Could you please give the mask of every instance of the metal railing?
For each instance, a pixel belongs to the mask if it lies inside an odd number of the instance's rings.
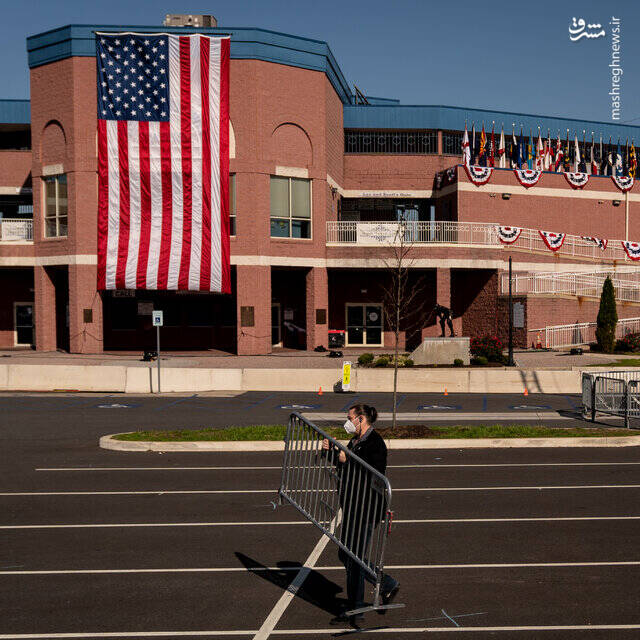
[[[290,504],[334,542],[348,557],[360,567],[375,585],[373,609],[381,609],[399,605],[381,605],[381,590],[385,548],[391,525],[391,487],[387,478],[321,429],[297,413],[291,413],[286,435],[279,500]],[[338,452],[345,452],[346,463],[338,463]],[[329,440],[329,450],[323,449],[323,439]]]
[[[640,272],[636,271],[616,273],[601,271],[591,273],[571,272],[545,272],[525,274],[517,274],[512,277],[512,291],[514,295],[533,294],[558,294],[595,297],[600,297],[605,279],[610,276],[614,287],[616,299],[620,301],[640,302]],[[501,279],[501,293],[507,293],[509,286],[508,274],[503,273]]]
[[[344,153],[377,154],[437,154],[437,131],[431,130],[365,130],[357,129],[351,130],[347,129],[344,133]]]
[[[624,418],[625,427],[630,428],[630,419],[640,417],[640,370],[629,370],[625,371],[592,372],[582,372],[582,407],[583,415],[590,416],[591,421],[594,422],[597,414],[602,413]]]
[[[540,340],[543,346],[547,348],[554,348],[576,346],[588,344],[596,341],[596,334],[597,322],[585,322],[572,324],[551,326],[534,329],[529,329],[528,332],[537,342],[537,334],[540,334]],[[631,333],[635,333],[640,332],[640,317],[619,319],[616,326],[615,336],[618,340]]]
[[[22,219],[4,218],[0,220],[0,241],[8,242],[9,241],[16,241],[33,240],[33,220],[29,219]]]
[[[537,229],[523,228],[518,240],[513,244],[505,245],[500,242],[497,232],[497,224],[480,222],[438,221],[396,222],[326,221],[326,244],[392,245],[397,242],[399,224],[412,229],[413,236],[410,242],[416,244],[446,244],[473,245],[493,248],[544,253],[548,254],[552,253],[544,242]],[[609,240],[606,249],[602,250],[597,244],[581,237],[567,234],[561,247],[553,253],[560,256],[596,260],[600,262],[612,260],[630,262],[619,240]]]

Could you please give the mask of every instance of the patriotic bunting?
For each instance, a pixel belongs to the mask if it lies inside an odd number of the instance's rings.
[[[633,186],[634,182],[634,178],[630,176],[618,176],[614,174],[611,177],[613,181],[619,189],[623,192],[629,191]]]
[[[607,247],[608,241],[607,239],[602,239],[594,237],[585,236],[581,236],[582,239],[586,241],[591,242],[597,245],[600,249],[604,251]]]
[[[548,248],[554,252],[559,250],[563,244],[567,233],[558,233],[550,232],[539,230],[539,234]]]
[[[501,243],[506,244],[512,244],[516,242],[520,236],[522,232],[522,228],[505,226],[497,226],[496,229],[498,237]]]
[[[519,169],[515,169],[514,172],[520,184],[528,188],[535,185],[539,180],[542,173],[542,170]]]
[[[589,179],[589,174],[580,172],[565,172],[564,175],[568,183],[575,189],[580,189],[584,187],[587,183]]]
[[[631,260],[636,261],[640,260],[640,243],[634,242],[622,241],[623,247],[627,255]]]
[[[464,167],[468,177],[471,182],[478,186],[485,184],[489,181],[493,171],[493,167],[483,167],[471,165],[469,166],[465,164]]]

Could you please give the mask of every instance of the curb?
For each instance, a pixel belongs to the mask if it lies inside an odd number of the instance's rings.
[[[516,448],[623,447],[640,446],[640,436],[606,437],[595,437],[586,438],[572,437],[542,438],[463,439],[400,439],[386,440],[389,450],[431,449]],[[113,438],[115,434],[100,437],[99,446],[105,449],[124,451],[187,452],[253,452],[284,451],[284,443],[280,441],[239,441],[207,442],[203,441],[185,442],[120,441]]]

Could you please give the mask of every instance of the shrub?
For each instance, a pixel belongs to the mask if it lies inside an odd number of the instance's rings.
[[[631,333],[616,341],[615,349],[616,351],[631,352],[640,352],[640,333]]]
[[[368,366],[373,362],[374,358],[373,354],[371,353],[362,353],[358,358],[358,364],[364,366]]]
[[[502,349],[503,347],[501,342],[496,336],[485,336],[481,337],[475,337],[470,340],[470,352],[472,356],[485,358],[489,361],[496,362],[501,362],[502,358]]]
[[[458,358],[456,358],[455,360],[454,358],[453,365],[456,367],[460,367],[464,366],[464,362],[462,359]]]
[[[471,363],[472,365],[481,366],[485,366],[489,363],[488,359],[484,356],[476,356],[472,358],[471,359]]]
[[[385,356],[380,356],[375,360],[374,365],[376,367],[385,367],[389,365],[389,358]]]
[[[605,353],[613,353],[615,345],[615,328],[618,320],[616,307],[614,287],[611,280],[608,276],[604,283],[600,301],[600,305],[597,318],[596,339],[601,351]]]
[[[411,367],[414,365],[414,361],[410,358],[405,358],[404,362],[404,366],[407,367]]]

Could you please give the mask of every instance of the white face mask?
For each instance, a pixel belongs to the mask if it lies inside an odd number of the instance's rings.
[[[356,431],[356,427],[353,422],[349,419],[343,424],[345,431],[349,434],[354,434]]]

